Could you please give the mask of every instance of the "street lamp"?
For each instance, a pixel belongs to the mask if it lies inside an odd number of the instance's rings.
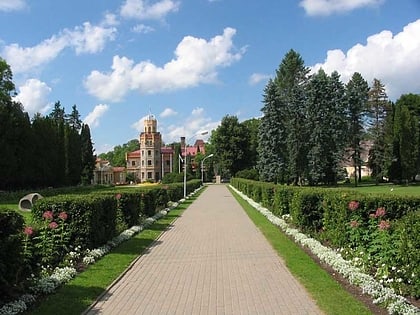
[[[201,180],[203,186],[204,183],[204,162],[205,160],[214,156],[214,154],[211,154],[205,157],[204,158],[201,162]]]
[[[181,145],[183,141],[184,143],[184,180],[184,198],[186,198],[186,179],[187,157],[187,152],[186,148],[187,146],[187,142],[185,139],[185,137],[181,137]],[[189,138],[188,141],[199,135],[204,135],[208,134],[208,131],[202,131]]]

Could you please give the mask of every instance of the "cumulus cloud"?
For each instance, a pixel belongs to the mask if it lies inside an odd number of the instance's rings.
[[[15,11],[24,9],[27,6],[25,0],[0,0],[0,11]]]
[[[177,115],[177,112],[171,108],[165,108],[163,112],[161,114],[160,112],[160,117],[164,118],[173,116]]]
[[[149,4],[148,1],[140,0],[126,0],[124,4],[121,6],[120,13],[122,17],[127,18],[132,18],[142,20],[159,20],[163,19],[170,13],[178,11],[180,3],[176,1],[168,0],[164,0],[158,1],[152,4]]]
[[[30,116],[32,116],[37,113],[45,114],[52,106],[52,103],[48,101],[48,96],[51,92],[51,88],[44,82],[37,79],[28,79],[23,85],[18,87],[19,93],[13,98],[24,106],[24,110],[28,112]]]
[[[338,49],[328,51],[324,63],[319,63],[311,67],[314,73],[322,67],[328,74],[335,70],[341,74],[342,82],[347,82],[354,72],[359,72],[370,84],[375,77],[380,80],[385,84],[388,96],[392,99],[398,98],[402,93],[418,93],[420,89],[420,19],[405,26],[401,32],[395,35],[391,32],[386,30],[368,37],[366,44],[356,44],[346,52]]]
[[[144,131],[144,121],[149,115],[142,117],[131,125],[131,128],[135,129],[138,133],[140,133]]]
[[[249,84],[251,85],[255,85],[263,81],[267,81],[271,76],[266,74],[255,73],[251,75],[248,81]]]
[[[85,86],[89,93],[102,100],[113,101],[121,101],[128,92],[132,90],[136,90],[145,94],[152,94],[160,92],[181,89],[196,86],[202,83],[213,83],[217,81],[217,69],[221,67],[226,67],[241,59],[244,51],[235,51],[232,39],[236,32],[234,28],[226,28],[222,35],[218,35],[208,41],[204,39],[187,36],[179,43],[175,51],[175,57],[161,68],[150,61],[145,61],[135,64],[134,61],[125,57],[114,56],[111,68],[112,72],[104,73],[96,70],[91,72],[84,82]]]
[[[330,15],[336,13],[342,13],[347,12],[364,7],[372,7],[381,5],[385,0],[303,0],[298,4],[304,9],[307,14],[312,16],[321,15],[325,16]]]
[[[167,126],[163,126],[162,130],[162,134],[166,143],[179,142],[181,136],[185,136],[189,143],[193,143],[197,139],[202,139],[206,141],[209,137],[211,135],[211,131],[217,128],[221,121],[212,121],[206,114],[204,108],[198,107],[193,109],[186,119],[178,124],[174,124]],[[200,135],[204,131],[208,131],[208,134],[204,135]]]
[[[90,128],[98,127],[100,118],[108,111],[109,107],[108,105],[104,104],[99,104],[97,105],[96,105],[92,112],[91,112],[87,115],[83,121],[83,123],[88,124]]]
[[[93,26],[88,21],[81,26],[77,26],[73,30],[65,29],[57,35],[51,37],[32,47],[22,47],[17,44],[12,44],[5,46],[1,54],[11,67],[14,74],[25,72],[35,69],[55,59],[65,48],[70,47],[74,48],[77,54],[86,53],[96,53],[102,50],[107,42],[114,39],[116,31],[114,27]]]

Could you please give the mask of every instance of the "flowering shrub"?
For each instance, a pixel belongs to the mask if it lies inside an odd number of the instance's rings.
[[[269,221],[278,226],[288,235],[294,238],[296,242],[307,247],[322,261],[329,265],[347,279],[352,284],[359,286],[363,292],[368,294],[372,297],[375,304],[384,305],[390,314],[419,314],[420,310],[411,304],[402,296],[397,294],[392,288],[386,287],[384,281],[378,281],[372,276],[363,271],[364,264],[359,262],[359,259],[347,260],[338,252],[323,245],[318,241],[302,233],[298,230],[290,227],[286,221],[276,216],[271,212],[243,194],[235,188],[231,186],[237,193],[251,205],[264,215]],[[358,209],[359,205],[352,203],[352,208],[348,207],[349,211],[354,211]],[[361,256],[363,257],[364,252],[360,251]],[[377,227],[378,231],[385,232]]]

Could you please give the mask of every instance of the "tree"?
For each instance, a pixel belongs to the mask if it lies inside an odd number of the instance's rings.
[[[245,169],[248,163],[247,161],[249,154],[249,135],[243,125],[239,123],[237,116],[226,116],[222,118],[221,124],[217,129],[213,131],[210,140],[214,147],[215,153],[215,160],[219,164],[221,171],[221,175],[228,177],[233,176],[240,170]]]
[[[262,180],[286,182],[291,182],[294,184],[301,184],[307,164],[306,153],[307,153],[306,140],[308,135],[308,131],[305,119],[306,112],[305,91],[305,87],[307,83],[309,70],[304,64],[303,60],[299,54],[291,49],[285,56],[276,72],[276,76],[274,80],[270,80],[265,90],[263,111],[264,116],[262,116],[259,137],[259,159],[258,166]]]
[[[402,105],[406,105],[410,112],[415,118],[418,124],[419,128],[418,127],[419,133],[419,139],[420,137],[420,94],[416,94],[411,93],[407,94],[404,94],[400,96],[396,103]],[[418,175],[420,172],[420,144],[419,142],[419,147],[417,151],[419,154],[417,158],[416,169]]]
[[[413,180],[416,173],[416,164],[418,153],[418,123],[416,117],[412,114],[407,106],[397,102],[395,113],[394,122],[394,137],[395,145],[398,149],[399,156],[395,156],[399,163],[400,169],[401,171],[399,175],[401,180],[406,181]]]
[[[368,93],[368,116],[370,119],[370,124],[369,132],[373,142],[373,145],[369,153],[369,165],[373,170],[372,174],[375,178],[376,185],[383,179],[385,172],[385,168],[387,163],[385,159],[387,155],[388,145],[386,142],[386,119],[391,110],[391,105],[386,94],[385,87],[381,82],[381,81],[375,78],[372,85]]]
[[[252,118],[254,119],[249,119],[244,121],[241,123],[244,127],[249,136],[249,147],[248,149],[247,168],[255,168],[257,164],[258,156],[258,135],[260,124],[260,119]]]
[[[270,182],[286,182],[286,163],[287,153],[285,144],[286,130],[286,123],[285,112],[281,107],[282,104],[278,102],[276,83],[270,79],[264,91],[264,105],[261,111],[263,112],[258,133],[258,148],[257,146],[258,156],[257,166],[260,176],[260,180]]]
[[[336,184],[339,168],[339,164],[342,159],[345,142],[347,128],[346,123],[344,100],[345,93],[343,83],[340,81],[338,72],[333,72],[330,78],[321,68],[318,73],[312,76],[308,85],[307,92],[308,111],[307,120],[310,127],[308,160],[308,176],[311,184],[316,184],[320,183],[329,184]]]
[[[102,153],[98,156],[105,160],[109,161],[112,166],[119,166],[123,167],[126,166],[126,154],[134,151],[139,150],[139,140],[137,139],[133,139],[131,140],[130,140],[126,143],[122,145],[118,145],[113,148],[113,150],[106,153]]]
[[[90,127],[86,124],[82,124],[81,135],[81,162],[82,166],[81,175],[81,184],[87,185],[91,183],[93,179],[93,172],[95,168],[95,159],[93,145],[91,140]]]
[[[12,97],[16,94],[15,90],[15,86],[12,80],[13,76],[10,67],[4,60],[0,58],[0,146],[1,150],[0,159],[0,189],[17,189],[29,184],[33,174],[30,174],[30,162],[32,157],[31,128],[28,114],[24,112],[21,104],[14,101]]]
[[[346,86],[346,96],[349,125],[349,146],[354,168],[355,186],[361,179],[361,169],[362,165],[361,154],[362,150],[361,143],[364,133],[364,118],[367,112],[368,88],[368,83],[365,81],[360,73],[355,72]]]

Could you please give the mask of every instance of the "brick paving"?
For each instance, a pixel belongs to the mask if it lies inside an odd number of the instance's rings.
[[[88,315],[101,314],[151,314],[225,314],[322,314],[311,297],[290,273],[280,258],[231,194],[225,185],[210,185],[173,224],[168,230],[163,233],[144,255],[140,256],[130,269],[103,294],[84,314]]]

